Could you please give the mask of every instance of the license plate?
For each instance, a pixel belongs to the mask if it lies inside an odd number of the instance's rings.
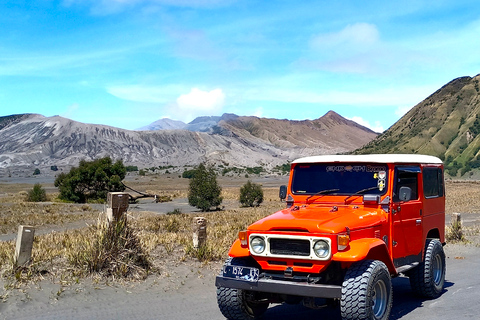
[[[254,282],[258,281],[259,275],[259,269],[255,268],[239,266],[225,265],[223,269],[223,277],[237,279],[246,280],[244,281]]]

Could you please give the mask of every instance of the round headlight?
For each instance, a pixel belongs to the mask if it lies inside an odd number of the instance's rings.
[[[326,241],[322,240],[319,240],[314,243],[313,249],[317,257],[322,258],[324,258],[328,256],[329,252],[329,245]]]
[[[265,240],[261,237],[253,237],[250,242],[250,246],[252,250],[255,254],[261,254],[265,249]]]

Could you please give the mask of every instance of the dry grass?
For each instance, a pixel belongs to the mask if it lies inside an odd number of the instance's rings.
[[[123,230],[118,238],[122,240],[120,244],[108,240],[112,234],[119,234],[118,230],[110,229],[101,223],[86,228],[36,235],[32,255],[32,264],[27,267],[15,268],[13,261],[14,241],[0,242],[0,275],[7,279],[9,288],[19,288],[28,283],[46,278],[66,284],[79,281],[82,277],[91,276],[98,279],[117,278],[142,279],[148,272],[167,276],[169,264],[187,261],[191,259],[203,261],[222,260],[226,257],[230,246],[237,237],[238,231],[243,230],[251,223],[267,215],[284,208],[285,204],[278,201],[278,189],[264,189],[265,201],[259,208],[228,208],[223,211],[201,213],[207,220],[207,245],[196,250],[192,245],[193,218],[199,214],[185,214],[181,213],[162,215],[150,212],[128,212],[128,230]],[[15,230],[20,223],[39,225],[39,219],[45,224],[64,223],[69,216],[74,216],[78,219],[91,218],[99,212],[89,211],[83,215],[77,212],[67,204],[58,204],[10,203],[4,202],[5,207],[11,210],[3,216],[7,230]],[[232,200],[238,198],[239,189],[228,188],[223,191],[225,197]],[[61,214],[62,210],[71,211]]]
[[[106,229],[103,225],[94,223],[91,227],[61,232],[53,232],[35,237],[32,264],[24,268],[15,268],[13,264],[14,241],[0,242],[0,273],[7,281],[7,287],[14,288],[45,278],[67,285],[87,276],[97,279],[124,277],[131,279],[142,279],[147,273],[162,276],[168,276],[169,268],[174,264],[192,260],[208,261],[223,260],[240,230],[244,230],[253,222],[285,207],[278,199],[278,187],[264,188],[264,202],[257,208],[242,208],[238,202],[239,190],[245,181],[237,181],[223,188],[222,195],[229,205],[222,211],[192,214],[176,213],[161,215],[150,212],[128,212],[129,228],[126,232],[134,244],[133,249],[124,243],[119,247],[128,247],[130,251],[118,254],[121,258],[133,251],[139,256],[148,259],[147,263],[134,264],[131,260],[110,260],[111,264],[117,264],[116,269],[106,269],[99,267],[112,246],[119,245],[114,243],[105,243],[105,235],[116,231]],[[22,193],[4,195],[0,196],[0,232],[15,232],[19,224],[39,226],[47,224],[59,225],[78,220],[95,221],[100,212],[90,209],[89,205],[79,205],[59,203],[28,203],[24,202]],[[472,183],[448,183],[447,184],[447,213],[461,212],[469,216],[480,212],[480,206],[477,201],[480,197],[480,184]],[[138,190],[175,197],[187,197],[188,179],[178,179],[175,183],[171,178],[163,185],[159,186],[159,181],[143,181],[137,186]],[[205,247],[194,249],[192,243],[193,217],[200,215],[207,219],[207,242]],[[463,225],[462,230],[467,239],[480,235],[478,225]],[[135,267],[121,269],[121,264]],[[103,246],[104,250],[97,250]]]
[[[37,227],[47,225],[51,225],[60,226],[70,222],[90,220],[95,219],[99,212],[93,209],[88,205],[84,205],[57,203],[13,202],[15,203],[0,203],[0,234],[3,234],[16,232],[18,225],[29,225]]]

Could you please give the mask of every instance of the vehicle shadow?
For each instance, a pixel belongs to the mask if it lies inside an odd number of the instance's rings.
[[[283,304],[279,305],[275,305],[269,308],[262,318],[264,320],[289,320],[305,318],[306,319],[322,319],[341,320],[340,310],[339,306],[325,306],[319,309],[311,309],[307,308],[302,305],[292,305]],[[410,313],[416,309],[423,306],[426,299],[419,297],[413,293],[410,287],[409,279],[406,277],[399,277],[392,280],[393,288],[393,303],[390,320],[394,320],[399,319]],[[454,283],[446,281],[444,292],[448,288],[453,286]]]
[[[412,292],[410,285],[409,279],[406,277],[398,277],[392,280],[394,288],[393,305],[391,314],[390,319],[393,320],[399,319],[403,317],[418,308],[423,306],[424,302],[428,300],[421,297]],[[445,281],[443,294],[451,287],[455,284],[453,282]]]

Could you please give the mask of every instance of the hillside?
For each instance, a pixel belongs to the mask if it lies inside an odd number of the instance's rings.
[[[48,168],[54,165],[60,168],[75,166],[82,159],[90,160],[106,156],[123,160],[125,164],[143,167],[196,165],[203,162],[233,166],[249,167],[262,166],[267,168],[283,164],[298,157],[319,154],[328,154],[352,151],[375,137],[376,133],[343,118],[337,114],[331,112],[321,118],[313,121],[293,121],[249,117],[225,116],[207,132],[197,132],[186,130],[131,131],[107,126],[81,123],[57,116],[51,117],[32,115],[4,117],[0,131],[0,169],[12,171],[16,168],[22,168],[27,171],[37,167]],[[334,135],[339,132],[349,133],[345,138],[339,139]],[[242,129],[230,122],[241,121]]]
[[[298,121],[271,119],[252,117],[239,117],[235,119],[226,120],[219,122],[219,126],[241,136],[247,136],[250,138],[257,138],[268,142],[277,147],[284,148],[299,148],[322,147],[328,149],[334,149],[339,146],[345,149],[355,149],[355,145],[363,145],[378,135],[369,129],[362,126],[353,121],[345,119],[333,111],[330,111],[319,119]],[[337,153],[342,151],[338,150]]]
[[[480,88],[479,84],[480,75],[473,77],[463,77],[455,79],[444,86],[414,107],[390,128],[355,153],[418,153],[438,156],[444,161],[447,167],[447,172],[456,177],[458,171],[462,175],[474,168],[480,166]]]

